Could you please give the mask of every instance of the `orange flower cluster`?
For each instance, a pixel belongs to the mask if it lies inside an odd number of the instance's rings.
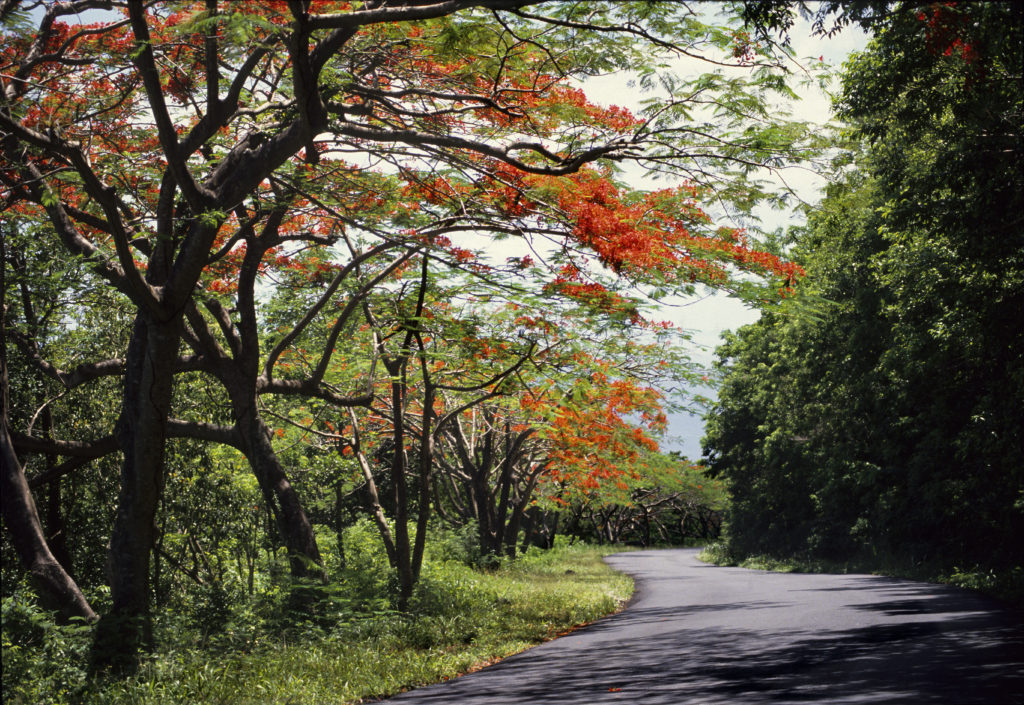
[[[636,274],[655,273],[670,281],[720,283],[727,280],[729,266],[782,279],[787,288],[804,272],[797,264],[783,261],[775,255],[751,248],[742,232],[734,229],[720,229],[713,235],[693,234],[710,224],[710,217],[696,205],[697,190],[692,186],[647,193],[627,201],[606,174],[588,168],[570,177],[545,180],[545,185],[557,193],[558,205],[572,223],[572,237],[595,252],[602,263],[617,273]]]
[[[658,443],[652,435],[664,429],[666,418],[661,406],[661,396],[656,390],[638,385],[634,380],[609,378],[601,361],[585,357],[582,361],[597,367],[588,380],[580,382],[571,394],[560,395],[550,389],[525,395],[521,400],[523,410],[532,415],[540,415],[549,420],[543,433],[551,445],[548,467],[543,478],[544,483],[567,484],[575,491],[589,494],[609,484],[624,489],[624,482],[642,462],[644,454],[658,451]]]

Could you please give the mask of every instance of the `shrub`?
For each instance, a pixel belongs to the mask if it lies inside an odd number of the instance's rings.
[[[74,701],[86,676],[85,669],[91,641],[92,626],[79,619],[74,619],[68,624],[55,623],[53,614],[41,608],[27,585],[22,585],[10,596],[2,599],[2,619],[3,702],[11,704],[34,705],[38,703],[60,704]]]

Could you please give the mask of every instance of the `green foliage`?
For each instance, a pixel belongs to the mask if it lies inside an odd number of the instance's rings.
[[[391,608],[391,601],[395,596],[394,574],[389,570],[386,553],[377,530],[370,519],[364,517],[345,530],[344,535],[346,566],[338,573],[348,588],[349,593],[355,601],[354,608],[370,612]]]
[[[977,566],[972,569],[954,568],[953,572],[939,576],[939,581],[963,588],[980,591],[997,597],[1019,608],[1024,607],[1024,567],[1016,566],[1011,569],[998,571],[993,569]]]
[[[485,567],[486,559],[496,557],[492,556],[485,556],[482,552],[479,539],[479,529],[476,521],[470,521],[459,527],[439,529],[435,527],[428,539],[428,555],[432,561],[443,562],[453,561],[469,566]]]
[[[40,611],[25,588],[3,601],[4,702],[109,704],[298,702],[339,704],[386,696],[407,688],[453,677],[483,663],[518,651],[618,609],[632,590],[629,578],[614,574],[601,560],[602,552],[578,544],[552,551],[530,550],[520,561],[496,571],[479,572],[455,560],[431,560],[425,565],[408,613],[397,613],[379,600],[380,583],[355,585],[341,580],[318,589],[314,604],[280,619],[290,609],[289,584],[280,584],[247,601],[244,594],[225,599],[214,586],[193,592],[189,616],[168,609],[157,617],[160,649],[151,655],[134,678],[118,682],[88,681],[84,669],[90,626],[56,626],[48,613]],[[346,550],[360,570],[389,575],[372,526],[359,526],[346,532]],[[202,614],[220,624],[216,631],[192,620]],[[460,537],[438,536],[441,542],[459,543]]]
[[[1018,406],[1024,395],[1023,336],[1017,321],[1024,306],[1024,242],[1019,222],[1006,215],[1024,210],[1019,117],[1024,98],[1021,88],[1020,14],[1005,3],[979,3],[896,12],[865,51],[848,64],[838,105],[849,125],[850,153],[840,159],[841,177],[794,238],[793,254],[808,269],[804,290],[819,311],[808,317],[806,305],[782,304],[732,338],[718,351],[725,376],[718,403],[708,420],[705,448],[710,469],[726,478],[733,500],[728,521],[730,561],[746,556],[885,565],[928,566],[928,576],[959,575],[954,566],[980,564],[966,575],[1012,574],[1020,566],[1019,537],[1024,531],[1024,446]]]
[[[0,609],[2,625],[3,698],[5,703],[24,705],[46,702],[55,705],[72,702],[86,674],[86,663],[91,641],[92,626],[76,621],[66,624],[55,623],[53,614],[41,608],[29,588],[22,583],[10,596],[3,597]]]
[[[727,542],[723,541],[718,541],[705,546],[698,555],[699,560],[716,565],[723,566],[733,566],[738,565],[739,561],[732,553]]]

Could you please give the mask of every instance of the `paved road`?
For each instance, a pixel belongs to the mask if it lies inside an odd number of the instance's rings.
[[[598,703],[640,703],[652,705],[778,703],[915,703],[983,704],[1024,703],[1024,619],[984,599],[959,590],[875,576],[783,574],[708,566],[696,560],[696,550],[666,550],[618,554],[607,559],[611,565],[636,577],[637,592],[627,610],[576,632],[509,658],[489,668],[443,684],[412,691],[385,702],[397,705],[592,705]]]

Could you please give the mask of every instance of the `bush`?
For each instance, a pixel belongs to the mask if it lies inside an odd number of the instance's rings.
[[[410,603],[410,613],[426,616],[454,615],[474,612],[481,608],[490,596],[481,591],[481,585],[474,572],[464,564],[452,560],[441,563],[433,562],[425,564]]]
[[[955,586],[978,591],[994,596],[1018,608],[1024,607],[1024,567],[1016,566],[1010,569],[999,571],[977,567],[969,570],[954,568],[951,574],[941,577],[941,581]]]
[[[43,703],[55,705],[74,701],[86,677],[85,671],[91,640],[92,627],[78,618],[67,624],[58,624],[51,613],[41,609],[28,585],[21,585],[12,595],[2,599],[2,650],[4,703],[32,705]]]
[[[474,521],[457,528],[445,528],[437,526],[432,527],[427,541],[428,555],[431,560],[440,562],[455,561],[468,566],[474,566],[479,565],[481,557],[477,523]]]
[[[338,577],[352,603],[352,608],[357,611],[373,612],[391,609],[393,598],[397,595],[396,577],[391,569],[383,542],[373,521],[364,517],[344,530],[344,547],[346,558],[346,567],[338,571]]]
[[[738,565],[739,560],[733,553],[727,543],[723,541],[708,544],[698,555],[698,559],[704,562],[721,566],[733,566]]]

